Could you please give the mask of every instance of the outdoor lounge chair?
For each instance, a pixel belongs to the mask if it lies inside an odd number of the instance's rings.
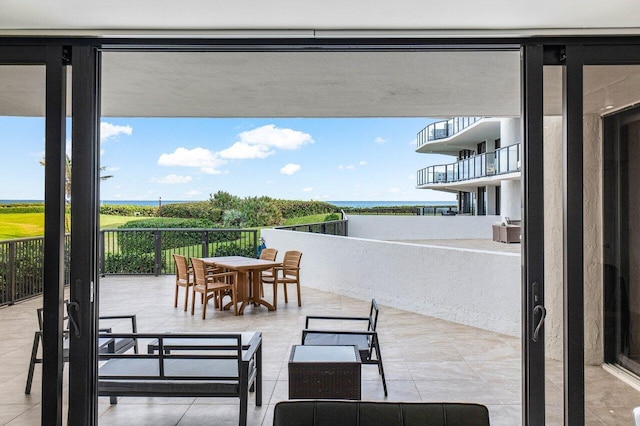
[[[35,364],[42,363],[42,358],[38,356],[39,347],[42,342],[43,330],[43,308],[37,308],[37,314],[39,330],[35,332],[26,385],[25,390],[25,394],[30,394],[33,378],[35,368]],[[109,340],[108,344],[101,345],[99,342],[99,353],[115,353],[122,354],[133,348],[135,353],[138,354],[138,343],[136,339],[130,338],[114,338]],[[101,323],[100,333],[112,333],[112,327],[102,327],[105,325],[109,326],[111,322],[116,321],[127,320],[131,321],[131,332],[136,334],[137,330],[136,315],[114,315],[110,316],[99,316]],[[68,316],[64,316],[65,328],[63,334],[63,362],[69,362],[69,339]],[[68,301],[65,301],[66,308]]]
[[[357,346],[360,353],[362,364],[376,364],[382,379],[385,397],[388,395],[378,337],[376,329],[379,311],[377,302],[372,298],[369,316],[365,317],[333,316],[307,316],[302,336],[302,345],[350,345]],[[367,321],[367,330],[316,330],[310,328],[310,320]]]

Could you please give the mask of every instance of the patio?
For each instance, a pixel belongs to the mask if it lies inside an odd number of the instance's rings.
[[[492,425],[520,425],[521,399],[521,358],[520,339],[382,306],[378,326],[390,401],[466,401],[483,403],[489,407]],[[195,316],[173,306],[173,276],[150,277],[114,276],[102,278],[100,292],[101,314],[136,314],[139,331],[235,331],[254,330],[263,332],[263,407],[255,407],[253,397],[249,397],[249,425],[271,425],[274,404],[288,398],[287,365],[291,345],[299,343],[305,315],[322,313],[328,315],[367,314],[370,300],[363,301],[302,287],[303,306],[299,309],[295,303],[281,304],[276,312],[249,307],[243,316],[234,317],[231,313],[208,309],[206,321],[200,318],[198,308]],[[5,331],[0,346],[0,424],[15,425],[36,425],[40,423],[40,386],[41,366],[37,366],[32,395],[24,395],[24,387],[34,331],[37,327],[35,309],[42,304],[40,297],[0,310],[0,323]],[[99,398],[99,425],[236,425],[238,420],[238,401],[234,399],[202,398],[120,398],[118,405],[110,406],[107,397]],[[631,424],[631,410],[640,403],[640,393],[598,367],[588,367],[585,373],[587,390],[587,425],[610,425]],[[547,376],[548,424],[562,424],[562,372],[560,363],[549,360]],[[367,400],[384,400],[382,384],[375,366],[365,365],[362,369],[362,399]],[[144,298],[131,297],[143,293],[135,290],[144,289]],[[271,288],[266,288],[267,299]]]

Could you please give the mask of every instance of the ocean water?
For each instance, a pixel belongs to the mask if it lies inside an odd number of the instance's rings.
[[[326,201],[338,207],[351,207],[360,208],[381,207],[404,206],[453,206],[457,205],[456,201],[378,201],[374,200],[366,201],[350,201]],[[148,206],[159,206],[159,200],[102,200],[101,204],[129,205]],[[29,203],[42,203],[44,200],[0,200],[0,204]],[[190,201],[186,200],[162,200],[162,204],[184,203]]]

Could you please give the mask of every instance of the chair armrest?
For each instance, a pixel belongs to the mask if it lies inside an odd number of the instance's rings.
[[[247,362],[250,361],[261,347],[262,343],[262,336],[257,334],[256,334],[250,342],[249,346],[242,356],[243,361]]]
[[[340,316],[306,316],[305,324],[305,328],[309,328],[309,320],[311,319],[326,320],[340,320],[361,321],[365,321],[369,322],[371,318],[367,317],[360,317]]]
[[[134,314],[132,315],[119,315],[101,316],[100,315],[99,320],[107,320],[126,319],[130,319],[131,321],[131,329],[133,333],[137,333],[137,324],[136,315]]]

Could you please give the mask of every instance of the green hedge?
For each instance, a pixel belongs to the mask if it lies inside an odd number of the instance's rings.
[[[158,228],[205,228],[213,226],[207,221],[196,219],[183,219],[156,218],[129,222],[119,227],[119,229],[147,229],[154,230]],[[153,253],[155,250],[155,234],[152,232],[140,231],[119,232],[118,240],[122,253],[129,254]],[[177,232],[173,231],[162,234],[162,249],[169,249],[200,244],[202,241],[202,233],[191,231]]]
[[[278,208],[285,219],[297,217],[308,216],[317,214],[339,212],[339,208],[331,204],[323,202],[317,201],[284,200],[273,200],[274,203]]]
[[[104,269],[101,273],[134,273],[149,274],[154,273],[154,267],[155,257],[154,253],[123,253],[121,254],[107,253],[104,260]]]
[[[0,205],[0,214],[5,214],[28,213],[44,213],[45,209],[44,204],[40,203],[36,204],[30,203],[22,203],[18,204],[4,204]]]
[[[203,201],[201,202],[180,203],[166,204],[161,207],[158,212],[158,216],[164,217],[181,218],[190,218],[207,220],[212,223],[221,223],[223,213],[222,209],[216,207],[209,201]]]
[[[105,204],[100,206],[100,214],[110,215],[127,216],[136,216],[153,217],[158,216],[158,207],[154,206],[123,205],[117,205]]]

